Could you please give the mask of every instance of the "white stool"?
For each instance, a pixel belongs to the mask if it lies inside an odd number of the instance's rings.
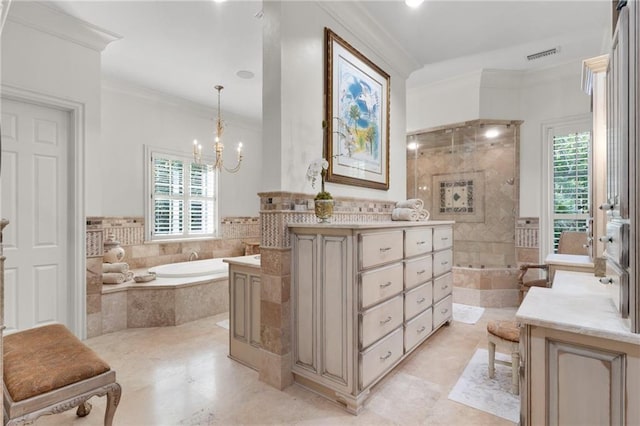
[[[495,376],[495,362],[506,366],[510,365],[512,369],[512,391],[515,395],[519,395],[519,363],[520,359],[519,348],[519,341],[520,329],[515,321],[490,321],[487,326],[488,348],[489,357],[488,362],[488,369],[489,377],[492,378]],[[505,345],[509,348],[511,355],[511,363],[495,359],[495,349],[497,344]]]

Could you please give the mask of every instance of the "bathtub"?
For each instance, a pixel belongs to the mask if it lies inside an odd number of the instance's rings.
[[[228,274],[228,264],[223,262],[222,258],[217,258],[215,259],[208,259],[161,265],[155,267],[149,268],[149,272],[155,273],[157,278],[186,278],[201,277],[220,274]]]
[[[177,325],[229,311],[228,264],[219,259],[206,259],[202,260],[161,265],[147,269],[156,273],[156,279],[148,282],[138,283],[133,281],[113,286],[103,286],[101,302],[102,326],[99,335],[129,328],[160,327]],[[145,274],[146,270],[139,270],[138,273]]]

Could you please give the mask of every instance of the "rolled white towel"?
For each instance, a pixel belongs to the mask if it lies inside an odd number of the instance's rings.
[[[126,279],[126,275],[122,273],[110,272],[112,273],[103,273],[102,276],[102,280],[103,284],[118,284],[123,283]]]
[[[409,208],[417,210],[421,210],[424,206],[424,202],[420,199],[409,199],[405,201],[396,202],[396,208]]]
[[[102,268],[102,272],[105,273],[125,273],[129,270],[129,266],[128,263],[120,262],[122,263],[103,263]]]
[[[426,209],[421,209],[418,213],[418,220],[421,221],[425,221],[429,220],[430,215],[429,211],[425,210]]]
[[[392,220],[397,221],[418,221],[418,210],[410,208],[394,208],[392,212]]]

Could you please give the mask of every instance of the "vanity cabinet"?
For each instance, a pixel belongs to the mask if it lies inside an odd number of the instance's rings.
[[[451,275],[452,251],[452,222],[395,222],[380,224],[290,225],[292,249],[292,369],[296,381],[328,398],[344,404],[348,411],[356,413],[361,409],[371,387],[438,328],[452,319]]]
[[[229,357],[254,369],[259,369],[260,349],[261,345],[260,328],[260,307],[261,303],[260,268],[260,263],[256,260],[256,256],[246,256],[236,258],[224,259],[229,265]]]
[[[637,402],[640,391],[640,335],[630,331],[628,321],[622,318],[615,308],[608,289],[591,273],[558,270],[551,288],[531,288],[517,311],[516,318],[521,325],[520,340],[521,366],[520,371],[521,406],[521,426],[536,425],[593,424],[602,425],[640,425],[640,406]]]

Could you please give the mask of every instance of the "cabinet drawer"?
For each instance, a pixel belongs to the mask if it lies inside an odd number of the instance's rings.
[[[404,243],[405,257],[411,257],[426,253],[431,252],[433,248],[432,246],[433,232],[433,228],[421,228],[415,229],[406,230]]]
[[[437,277],[451,270],[453,260],[452,251],[453,250],[450,249],[439,252],[433,254],[433,275]]]
[[[403,289],[403,267],[402,263],[398,263],[391,266],[367,272],[361,273],[360,298],[360,308],[367,308],[381,301],[400,293]]]
[[[441,250],[447,248],[452,247],[453,243],[453,231],[452,227],[449,226],[445,227],[438,227],[434,228],[433,241],[433,251]]]
[[[408,321],[419,313],[430,307],[432,303],[432,282],[429,282],[405,293],[404,306],[404,317],[405,321]]]
[[[429,335],[432,330],[433,320],[433,310],[430,308],[406,324],[404,330],[404,346],[405,352],[409,352],[413,348],[426,337]]]
[[[391,331],[403,322],[403,299],[402,294],[365,312],[360,315],[360,348],[365,348]]]
[[[434,302],[437,302],[446,296],[452,293],[453,281],[453,276],[451,272],[447,274],[435,279],[433,282],[433,298]]]
[[[366,351],[359,354],[360,362],[359,387],[360,391],[365,388],[386,371],[393,366],[398,359],[403,355],[403,328],[399,327],[398,329]]]
[[[434,305],[433,310],[433,324],[434,328],[447,321],[452,318],[452,296],[450,295],[445,298],[439,302]]]
[[[360,269],[365,269],[373,266],[380,265],[402,259],[403,257],[403,232],[400,230],[390,232],[366,234],[360,234],[359,243],[359,263]]]
[[[405,289],[410,289],[431,279],[433,275],[432,258],[432,254],[417,259],[413,259],[405,262]]]

